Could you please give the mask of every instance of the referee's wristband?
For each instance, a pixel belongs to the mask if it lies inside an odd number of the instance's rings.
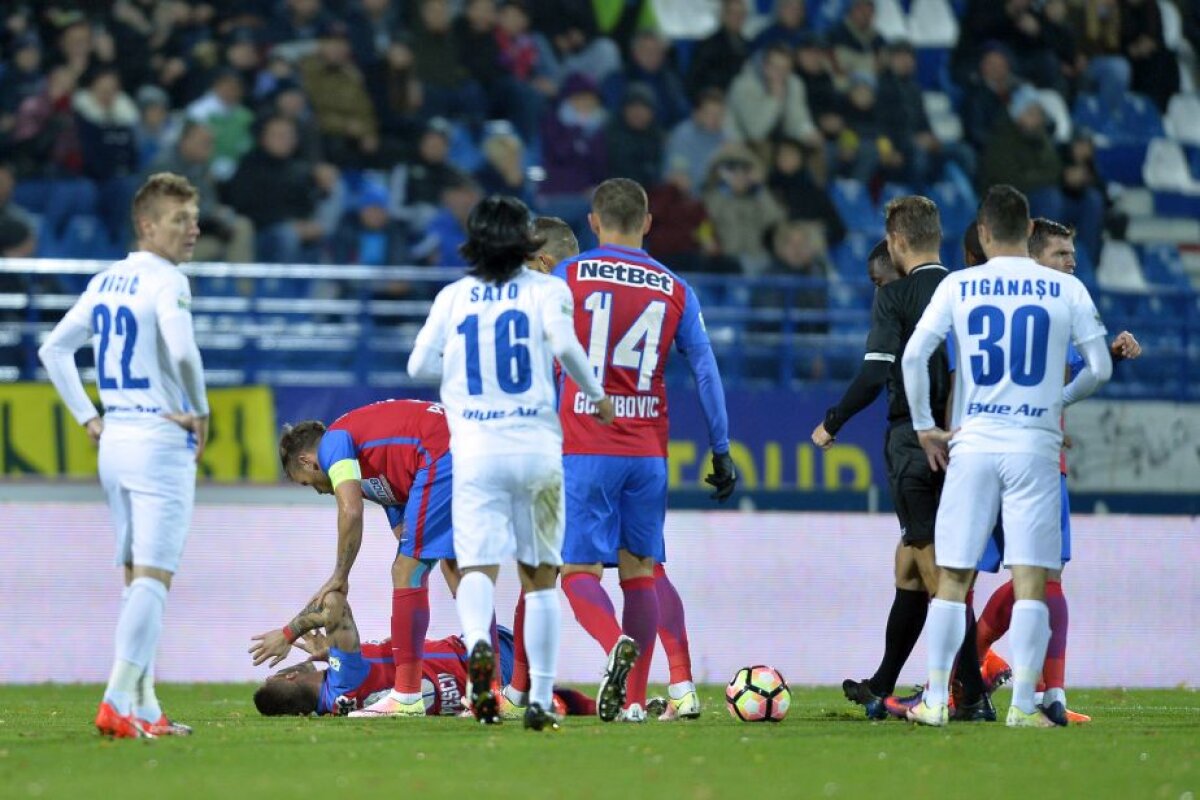
[[[290,644],[294,642],[299,636],[288,624],[281,629],[286,641]]]

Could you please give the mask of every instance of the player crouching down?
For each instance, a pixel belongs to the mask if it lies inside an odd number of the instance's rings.
[[[338,591],[327,594],[321,607],[304,616],[299,625],[311,631],[295,644],[310,654],[309,659],[271,675],[254,693],[255,707],[265,716],[294,715],[347,715],[387,695],[394,683],[395,664],[390,641],[362,644],[346,597]],[[420,674],[424,714],[430,716],[453,716],[463,712],[467,681],[467,651],[460,636],[451,636],[438,640],[426,640]],[[595,702],[580,692],[555,687],[553,700],[557,714],[595,715]],[[513,669],[514,655],[513,638],[507,630],[501,628],[499,658],[504,679],[508,680]],[[318,669],[315,662],[327,662],[328,669]]]

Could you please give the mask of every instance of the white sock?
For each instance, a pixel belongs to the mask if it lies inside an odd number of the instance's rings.
[[[1009,635],[1014,658],[1012,704],[1025,713],[1032,713],[1035,709],[1034,694],[1041,672],[1050,636],[1048,608],[1044,602],[1032,600],[1017,600],[1013,607]]]
[[[142,577],[134,580],[127,589],[116,631],[115,659],[104,698],[122,715],[131,713],[141,677],[153,659],[161,630],[167,590],[164,584],[156,579]]]
[[[138,681],[137,692],[134,714],[140,719],[153,723],[158,721],[162,715],[161,707],[156,695],[154,679],[155,660],[153,656]]]
[[[556,588],[525,593],[525,644],[529,667],[530,682],[529,703],[539,703],[547,712],[553,708],[553,685],[557,669],[561,622],[560,596]]]
[[[924,695],[924,701],[931,708],[948,704],[950,675],[957,655],[964,639],[966,628],[966,603],[934,599],[930,604],[925,628],[928,638],[928,652],[929,684]]]
[[[516,690],[511,684],[504,686],[502,691],[503,695],[514,705],[520,707],[527,706],[529,701],[529,693]]]
[[[690,681],[673,683],[668,686],[668,692],[671,699],[680,700],[689,693],[695,692],[695,688],[694,683]]]
[[[473,571],[465,574],[460,581],[456,601],[466,649],[469,654],[479,641],[491,641],[490,631],[491,623],[494,613],[494,585],[489,577],[481,572]]]
[[[416,693],[402,693],[392,689],[389,693],[390,698],[397,702],[404,704],[410,704],[421,700],[423,696],[420,692]]]
[[[1067,705],[1065,689],[1058,687],[1056,688],[1047,688],[1044,693],[1042,699],[1038,700],[1035,692],[1035,701],[1039,704],[1043,704],[1048,706],[1056,702],[1061,702],[1065,709]]]

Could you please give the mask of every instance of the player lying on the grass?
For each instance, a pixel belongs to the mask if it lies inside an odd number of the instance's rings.
[[[1050,571],[1047,578],[1046,595],[1051,633],[1039,688],[1043,695],[1039,702],[1049,718],[1059,724],[1090,721],[1090,717],[1067,709],[1065,689],[1065,667],[1069,617],[1067,601],[1062,588],[1062,569],[1071,558],[1071,528],[1067,488],[1066,441],[1060,459],[1062,562],[1060,568]],[[1030,256],[1041,265],[1068,274],[1075,274],[1074,231],[1069,227],[1047,219],[1034,219],[1034,227],[1029,243]],[[989,599],[980,617],[977,633],[978,651],[982,654],[1008,631],[1015,599],[1012,580],[998,588]],[[1111,343],[1109,349],[1113,362],[1139,358],[1142,352],[1141,346],[1130,331],[1122,331]],[[1003,527],[998,525],[979,565],[981,571],[998,572],[1003,556]],[[1082,369],[1085,362],[1072,345],[1068,352],[1066,383],[1070,383]]]
[[[981,268],[957,272],[940,284],[905,350],[902,366],[913,422],[932,469],[946,469],[945,498],[939,509],[938,590],[929,612],[929,683],[921,701],[906,713],[910,721],[939,726],[947,723],[950,674],[966,628],[966,596],[1001,507],[1010,526],[1005,559],[1012,571],[1017,599],[1013,614],[1014,692],[1006,723],[1011,727],[1053,727],[1054,723],[1035,704],[1034,690],[1050,638],[1049,613],[1044,600],[1047,571],[1061,566],[1060,497],[1057,462],[1063,438],[1058,420],[1063,407],[1088,396],[1111,375],[1111,361],[1099,315],[1084,285],[1069,275],[1049,277],[1027,254],[1032,227],[1026,198],[1012,186],[990,187],[978,211],[979,240],[989,261]],[[952,433],[938,427],[929,409],[928,356],[952,333],[964,368],[957,370]],[[1073,339],[1087,365],[1064,390],[1060,369]]]
[[[668,659],[670,685],[667,698],[653,698],[654,705],[661,721],[699,717],[700,709],[693,678],[685,611],[681,597],[666,573],[665,566],[660,563],[654,566],[654,586],[659,608],[657,634]],[[534,224],[535,231],[546,241],[526,266],[548,274],[558,264],[579,254],[579,244],[570,226],[557,217],[539,217]],[[514,704],[523,705],[527,684],[516,685],[523,671],[519,668],[514,673],[513,683],[505,688],[505,696]],[[522,653],[520,616],[523,609],[519,604],[515,626],[518,654]],[[617,563],[617,556],[614,552],[608,563]],[[652,701],[647,699],[647,712]],[[880,274],[880,281],[887,277]]]
[[[251,649],[257,665],[270,658],[273,664],[288,654],[293,644],[309,653],[309,659],[270,676],[253,694],[256,707],[262,715],[356,715],[352,712],[369,706],[391,692],[396,669],[390,640],[363,644],[344,594],[335,591],[326,594],[323,604],[293,620],[296,629],[305,631],[302,637],[289,644],[277,631],[255,638],[260,642]],[[467,692],[467,651],[460,636],[423,641],[423,657],[418,675],[423,716],[450,716],[462,713]],[[595,714],[595,701],[574,690],[554,688],[554,701],[557,713],[576,715]],[[499,658],[502,674],[508,678],[515,657],[511,633],[501,628]],[[317,669],[317,662],[328,663],[328,669]]]
[[[442,406],[425,401],[389,400],[355,409],[338,418],[329,428],[315,419],[285,427],[279,445],[284,472],[295,482],[336,497],[338,509],[337,559],[332,575],[312,598],[317,607],[328,592],[347,593],[349,576],[362,541],[364,498],[381,505],[400,544],[392,568],[393,589],[391,623],[392,656],[395,664],[393,691],[360,713],[366,716],[424,716],[421,694],[421,649],[429,624],[428,577],[437,560],[454,558],[451,515],[451,461],[448,430]],[[284,637],[295,638],[300,632],[285,626]],[[456,587],[453,571],[446,571],[453,592]]]

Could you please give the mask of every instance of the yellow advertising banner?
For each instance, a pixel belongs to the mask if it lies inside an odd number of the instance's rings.
[[[82,427],[76,423],[51,385],[35,383],[0,384],[0,476],[21,476],[86,478],[96,476],[97,453]],[[214,388],[208,394],[211,413],[210,436],[199,471],[200,476],[220,482],[275,482],[278,477],[274,398],[270,387],[253,386],[241,388]],[[88,388],[94,403],[96,395],[93,387]]]

